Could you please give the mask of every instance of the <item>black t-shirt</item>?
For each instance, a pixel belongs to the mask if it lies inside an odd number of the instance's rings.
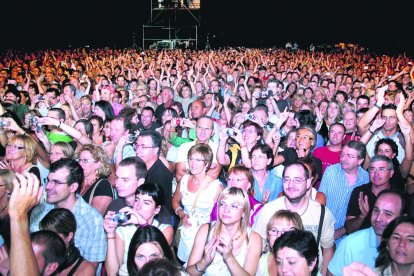
[[[365,197],[365,194],[368,198],[369,211],[362,224],[359,230],[369,228],[371,225],[371,216],[374,205],[377,197],[372,193],[372,185],[373,184],[369,183],[357,187],[353,190],[349,201],[346,215],[348,216],[352,216],[357,217],[361,214],[359,207],[359,203],[358,201],[359,197],[359,193],[362,192]]]
[[[96,185],[97,185],[95,190],[93,194],[93,197],[100,196],[108,196],[113,198],[113,191],[111,183],[106,179],[102,178],[99,178],[87,191],[82,197],[88,204],[91,199],[92,192],[95,186]]]
[[[157,184],[162,188],[164,193],[163,200],[163,204],[168,210],[173,215],[172,204],[172,185],[173,175],[168,169],[162,162],[162,161],[158,159],[148,171],[146,179],[146,182],[151,182]]]
[[[285,160],[283,164],[285,167],[291,164],[296,162],[300,159],[295,149],[291,148],[288,148],[278,154],[283,156]],[[320,159],[312,155],[312,153],[310,153],[305,157],[303,159],[309,158],[312,159],[314,167],[316,170],[316,172],[321,179],[322,175],[322,163]]]

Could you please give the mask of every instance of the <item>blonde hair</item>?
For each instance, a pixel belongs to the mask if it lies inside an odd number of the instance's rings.
[[[84,151],[87,151],[91,153],[93,159],[97,161],[101,162],[101,166],[97,169],[97,175],[100,176],[109,176],[111,172],[111,166],[109,162],[109,157],[107,153],[100,147],[96,145],[90,144],[86,144],[81,147],[79,154]]]
[[[298,213],[287,210],[282,209],[274,213],[272,217],[270,218],[268,223],[267,226],[267,232],[271,229],[274,222],[274,221],[278,219],[287,221],[292,223],[294,226],[296,230],[304,230],[304,229],[301,217],[298,214]]]
[[[234,198],[235,203],[237,203],[241,205],[243,211],[243,215],[241,219],[240,224],[241,231],[243,236],[247,234],[247,229],[250,225],[250,202],[247,193],[243,190],[239,188],[235,187],[228,187],[222,191],[219,196],[217,203],[224,199],[229,198]],[[213,230],[214,236],[219,237],[222,227],[222,223],[219,216],[217,216],[218,218]],[[217,212],[219,212],[219,208],[217,208]]]
[[[22,135],[17,135],[10,138],[9,143],[10,144],[14,143],[14,142],[18,141],[23,143],[26,160],[26,162],[28,162],[32,163],[36,155],[36,144],[35,140],[31,137],[27,135],[21,134]]]
[[[0,169],[0,178],[3,179],[4,183],[5,186],[8,191],[12,191],[13,189],[13,183],[12,183],[14,176],[15,175],[13,170],[7,169]]]
[[[75,153],[73,148],[69,143],[60,141],[51,145],[51,148],[56,147],[57,147],[61,150],[65,157],[66,158],[73,158]]]

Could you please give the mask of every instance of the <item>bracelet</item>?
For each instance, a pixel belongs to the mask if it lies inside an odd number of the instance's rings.
[[[374,106],[380,109],[383,107],[381,106],[376,103],[375,102]]]
[[[374,133],[369,127],[368,131],[372,134],[374,134]]]
[[[115,235],[114,237],[107,237],[107,240],[114,239],[116,239]]]
[[[178,213],[178,210],[181,210],[179,209],[183,210],[182,207],[177,207],[174,212],[178,217],[177,211]]]
[[[196,262],[194,266],[196,271],[203,274],[206,272],[202,270],[201,270],[197,267],[197,263]]]
[[[62,123],[60,120],[59,123],[57,126],[57,128],[61,128],[60,127]]]
[[[241,150],[242,148],[246,148],[246,144],[242,145],[240,145]]]

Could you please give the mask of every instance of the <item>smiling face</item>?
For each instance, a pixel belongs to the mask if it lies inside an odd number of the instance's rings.
[[[382,236],[383,232],[386,227],[394,218],[398,217],[401,213],[402,207],[400,198],[396,195],[391,193],[387,193],[379,196],[376,201],[372,212],[371,219],[371,224],[377,236]]]
[[[288,247],[284,247],[277,251],[276,261],[278,273],[278,275],[286,275],[302,276],[311,275],[311,271],[312,271],[316,263],[312,263],[312,265],[308,265],[306,259],[302,256],[295,250]]]

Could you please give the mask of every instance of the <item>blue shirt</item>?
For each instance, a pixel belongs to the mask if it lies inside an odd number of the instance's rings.
[[[283,193],[283,187],[282,178],[278,176],[272,171],[268,171],[268,175],[267,177],[262,191],[260,190],[259,185],[256,178],[254,176],[254,197],[257,201],[262,202],[262,199],[266,191],[269,190],[270,194],[268,200],[268,202],[275,200],[282,191]]]
[[[373,228],[371,226],[370,228],[364,229],[351,234],[343,239],[337,248],[328,266],[329,271],[334,275],[342,275],[342,271],[343,267],[349,265],[353,262],[358,262],[366,265],[372,268],[375,268],[375,260],[378,254],[377,250],[379,243],[376,235]]]
[[[369,174],[362,167],[358,166],[358,176],[356,181],[351,187],[349,184],[344,171],[342,168],[340,163],[327,167],[323,175],[319,189],[319,191],[324,193],[326,196],[326,205],[331,211],[334,216],[335,220],[335,229],[343,228],[346,218],[346,214],[350,197],[354,188],[360,186],[369,182]],[[339,239],[337,243],[341,240]]]
[[[77,202],[73,211],[72,211],[76,219],[77,227],[74,239],[75,245],[79,250],[81,255],[87,260],[91,262],[103,262],[106,257],[107,245],[106,236],[103,227],[103,217],[97,210],[83,200],[81,196],[77,195]],[[49,211],[55,208],[54,204],[43,203],[36,206],[31,213],[30,222],[30,232],[34,232],[39,230],[39,223]]]

